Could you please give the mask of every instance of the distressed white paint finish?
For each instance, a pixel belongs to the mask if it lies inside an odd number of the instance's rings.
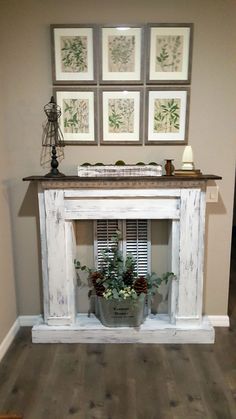
[[[42,189],[41,184],[38,184],[38,199],[39,209],[40,229],[41,251],[42,266],[43,280],[43,298],[44,314],[44,318],[48,320],[49,312],[49,289],[48,266],[48,258],[47,247],[46,224],[45,201],[45,191]]]
[[[203,309],[203,293],[204,269],[204,265],[205,243],[205,223],[206,201],[206,184],[204,184],[201,190],[200,196],[200,200],[199,223],[199,233],[198,256],[198,262],[197,260],[198,268],[198,272],[197,281],[198,283],[196,292],[197,294],[197,300],[196,304],[197,310],[198,313],[202,313]]]
[[[193,324],[201,322],[202,312],[202,279],[203,275],[202,271],[203,249],[203,232],[204,221],[200,218],[204,217],[204,212],[203,208],[204,201],[201,197],[202,192],[201,189],[182,189],[181,192],[180,225],[179,258],[179,291],[176,321],[179,324],[188,322]]]
[[[205,181],[196,180],[185,182],[174,180],[157,185],[148,180],[139,182],[133,181],[128,182],[120,181],[99,180],[90,182],[87,190],[84,182],[42,182],[43,189],[39,189],[40,218],[44,291],[44,324],[35,326],[33,333],[34,341],[61,341],[86,342],[115,341],[120,335],[119,329],[94,328],[90,318],[82,328],[81,323],[76,322],[75,289],[75,272],[73,263],[75,256],[75,245],[74,222],[78,219],[169,219],[171,228],[169,244],[170,256],[169,269],[176,274],[177,279],[172,281],[169,302],[169,315],[163,326],[163,321],[152,319],[149,329],[150,319],[137,331],[129,329],[121,336],[121,341],[154,342],[210,342],[214,337],[213,328],[205,324],[202,318],[202,296],[205,208]]]
[[[32,339],[34,343],[183,343],[214,343],[214,330],[205,316],[200,326],[195,328],[175,327],[169,323],[169,317],[164,315],[153,316],[146,320],[145,323],[138,328],[108,328],[103,326],[94,316],[88,317],[85,315],[79,315],[77,319],[76,325],[69,327],[59,326],[52,328],[44,324],[40,325],[34,326],[32,330]]]
[[[137,165],[125,165],[121,166],[117,165],[105,165],[103,166],[78,166],[78,176],[81,177],[122,177],[133,176],[138,177],[138,176],[142,177],[149,176],[162,176],[162,165],[145,165],[141,166]]]
[[[176,324],[176,315],[178,305],[179,291],[179,262],[180,230],[180,224],[179,220],[172,220],[169,227],[169,243],[168,247],[169,265],[169,271],[175,273],[175,278],[171,282],[169,290],[168,307],[168,311],[171,324]]]
[[[163,199],[147,198],[143,199],[137,198],[132,199],[128,198],[124,199],[111,199],[107,198],[105,199],[102,198],[98,199],[75,199],[65,200],[65,219],[128,219],[168,219],[179,218],[179,199],[175,198],[171,199]]]
[[[47,285],[48,305],[46,312],[45,321],[50,325],[67,325],[74,322],[75,312],[72,301],[72,296],[75,292],[73,284],[73,276],[71,276],[72,270],[69,266],[71,265],[73,240],[72,233],[72,227],[65,222],[64,215],[64,190],[45,190],[45,197],[46,232],[47,266],[47,276],[48,281]]]
[[[65,240],[66,262],[66,276],[64,279],[67,287],[68,303],[68,312],[70,316],[72,324],[76,319],[77,312],[76,303],[76,289],[77,285],[76,280],[76,271],[74,265],[74,261],[77,257],[76,250],[76,230],[74,222],[65,222]]]
[[[29,316],[19,316],[17,320],[19,323],[19,327],[24,327],[35,326],[44,324],[45,325],[42,314],[37,314],[39,315]],[[213,315],[203,316],[203,322],[207,320],[206,319],[207,317],[208,321],[212,326],[217,327],[229,327],[230,325],[229,316],[222,315],[218,314],[220,315]],[[158,316],[161,316],[166,317],[166,323],[168,323],[169,322],[168,315],[162,314],[158,314]],[[87,315],[85,313],[77,315],[77,319],[78,318],[82,316],[86,316],[87,318]],[[74,326],[67,326],[67,328],[71,328]],[[90,317],[89,320],[90,322]]]
[[[143,197],[180,197],[180,189],[176,188],[177,189],[81,189],[65,190],[64,193],[65,199],[70,198],[91,198],[95,197],[99,198],[114,197],[118,198]]]

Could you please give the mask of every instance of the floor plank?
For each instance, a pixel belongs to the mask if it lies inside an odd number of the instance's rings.
[[[22,328],[0,365],[0,414],[7,413],[23,414],[25,419],[141,419],[236,419],[236,262],[236,248],[235,250],[231,273],[231,281],[229,311],[231,315],[230,328],[216,328],[216,341],[214,345],[95,344],[31,344],[31,328]]]
[[[24,413],[24,419],[43,419],[47,417],[51,419],[77,418],[82,419],[171,419],[213,418],[226,419],[236,418],[236,374],[235,333],[229,330],[217,331],[215,345],[169,345],[65,344],[31,345],[30,340],[30,329],[19,332],[22,339],[18,340],[21,350],[15,345],[5,357],[0,366],[0,413]]]

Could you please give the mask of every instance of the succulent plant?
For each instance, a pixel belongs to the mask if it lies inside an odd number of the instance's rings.
[[[115,162],[115,165],[120,166],[125,166],[125,162],[123,160],[119,160]]]
[[[91,166],[91,164],[87,162],[86,162],[81,165],[82,166]]]

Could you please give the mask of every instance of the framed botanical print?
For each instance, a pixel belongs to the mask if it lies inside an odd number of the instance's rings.
[[[148,29],[147,64],[147,83],[164,84],[174,84],[178,83],[185,84],[189,84],[191,77],[191,64],[192,48],[193,28],[193,24],[149,24],[147,28]]]
[[[52,47],[53,75],[53,80],[54,84],[90,84],[96,82],[96,71],[95,48],[95,34],[96,30],[94,25],[74,25],[69,26],[65,25],[51,25]]]
[[[142,120],[142,114],[143,92],[142,88],[134,88],[125,87],[121,88],[113,88],[101,89],[100,94],[101,124],[101,135],[100,133],[101,140],[101,144],[128,144],[126,145],[135,144],[142,144],[142,131],[143,127]]]
[[[96,89],[90,88],[78,88],[74,89],[54,88],[54,96],[58,105],[61,107],[61,116],[59,120],[60,126],[64,139],[65,145],[75,145],[80,144],[93,145],[97,144],[97,94]]]
[[[143,27],[129,27],[121,26],[119,27],[104,27],[100,28],[100,49],[101,53],[100,68],[100,83],[105,84],[134,84],[141,83],[143,78]]]
[[[147,145],[164,144],[182,145],[187,143],[189,112],[189,87],[149,87],[146,92],[146,119],[145,136]]]

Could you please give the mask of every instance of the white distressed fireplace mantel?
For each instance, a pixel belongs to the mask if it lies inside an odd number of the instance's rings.
[[[24,180],[37,182],[39,203],[43,282],[44,312],[43,321],[32,329],[33,342],[115,342],[172,343],[214,343],[214,330],[206,316],[202,316],[203,271],[205,216],[205,191],[207,181],[221,178],[213,175],[204,175],[200,177],[186,177],[106,178],[80,178],[76,176],[68,176],[59,179],[36,176],[29,177]],[[170,257],[170,269],[178,278],[172,282],[169,294],[169,315],[151,315],[140,328],[105,328],[94,315],[88,316],[77,311],[75,299],[76,289],[76,275],[73,262],[76,257],[75,234],[75,220],[102,219],[169,219],[170,231],[169,251]]]

